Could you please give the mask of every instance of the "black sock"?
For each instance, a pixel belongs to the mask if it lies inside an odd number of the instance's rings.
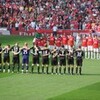
[[[34,67],[33,65],[31,71],[33,74]]]
[[[81,68],[79,68],[79,73],[81,76]]]
[[[9,71],[10,69],[10,64],[8,67]]]
[[[71,68],[71,72],[73,76],[73,68]]]
[[[22,67],[22,70],[24,70],[24,64]]]
[[[20,70],[20,65],[19,63],[17,69],[19,73]]]
[[[68,74],[70,74],[70,67],[68,67]]]
[[[42,73],[44,73],[44,67],[42,67]]]
[[[59,73],[61,74],[61,66],[59,69]]]
[[[15,65],[13,65],[12,70],[13,71],[14,71]]]
[[[52,66],[52,74],[54,72],[54,68]]]
[[[57,72],[57,67],[56,69],[56,74]]]
[[[46,72],[48,75],[48,72],[49,68],[47,67]]]
[[[3,69],[5,69],[5,65],[4,64]]]
[[[64,74],[66,74],[66,68],[64,68]]]
[[[76,75],[78,72],[78,67],[76,67]]]
[[[38,73],[40,73],[40,67],[38,65]]]
[[[28,70],[29,66],[26,66],[26,70]]]

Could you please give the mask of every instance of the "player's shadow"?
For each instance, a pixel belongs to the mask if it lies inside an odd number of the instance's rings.
[[[85,73],[81,75],[92,76],[100,76],[100,74],[91,73],[89,74],[90,73]]]

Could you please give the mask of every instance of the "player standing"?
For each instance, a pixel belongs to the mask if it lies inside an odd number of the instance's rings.
[[[68,47],[68,39],[66,35],[64,34],[62,37],[62,45],[64,45],[64,47],[67,51]]]
[[[81,48],[81,46],[79,46],[79,47],[76,51],[76,66],[77,64],[76,69],[76,74],[78,74],[78,69],[79,71],[80,76],[81,74],[82,66],[84,53]]]
[[[29,61],[29,56],[30,48],[29,48],[27,43],[26,42],[21,50],[22,54],[22,74],[24,71],[25,65],[26,67],[26,72],[28,72],[29,66],[28,67]]]
[[[65,51],[64,46],[62,46],[59,51],[59,60],[60,64],[59,62],[60,66],[59,69],[59,73],[60,75],[63,67],[64,73],[65,75],[66,71],[66,49]]]
[[[58,52],[56,48],[56,46],[51,52],[52,57],[51,58],[52,71],[52,74],[56,73],[57,75],[57,71],[58,61]]]
[[[68,69],[68,74],[70,74],[70,72],[73,76],[74,64],[74,50],[72,46],[67,52],[67,57]]]
[[[83,50],[85,54],[85,58],[87,58],[87,39],[85,35],[84,35],[82,39],[82,50]]]
[[[52,33],[48,40],[49,42],[49,49],[52,50],[54,49],[55,39]]]
[[[69,35],[68,38],[68,49],[72,49],[70,48],[74,47],[74,37],[71,35]]]
[[[89,35],[87,39],[88,52],[88,60],[89,58],[93,59],[93,39],[91,35]]]
[[[11,48],[10,50],[10,45],[9,45],[5,46],[5,48],[3,50],[3,64],[4,62],[3,67],[3,72],[5,72],[5,67],[7,63],[8,69],[8,74],[10,71],[10,52]]]
[[[0,45],[0,73],[2,70],[2,51],[1,42]]]
[[[47,46],[47,44],[45,47],[41,48],[42,54],[42,73],[46,73],[44,71],[45,66],[46,68],[46,72],[48,75],[49,65],[49,54],[50,52]]]
[[[62,44],[61,43],[62,40],[60,36],[58,36],[55,41],[55,44],[58,51],[60,49]]]
[[[99,59],[99,41],[96,35],[95,35],[93,39],[93,53],[94,59],[97,58],[95,59]]]
[[[20,65],[20,59],[19,55],[20,51],[20,46],[19,48],[18,43],[14,43],[16,44],[11,48],[13,55],[13,61],[12,74],[14,71],[16,63],[17,65],[17,70],[19,73]]]
[[[32,56],[33,55],[32,68],[31,70],[32,72],[33,73],[35,65],[36,65],[38,69],[38,73],[40,73],[40,69],[39,60],[40,55],[39,52],[39,47],[37,45],[33,45],[33,46],[34,47],[30,48]]]

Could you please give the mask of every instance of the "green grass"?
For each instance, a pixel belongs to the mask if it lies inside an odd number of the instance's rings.
[[[82,76],[78,75],[53,75],[39,74],[35,74],[27,73],[29,74],[13,73],[0,73],[0,100],[100,100],[100,95],[99,97],[100,91],[100,61],[98,60],[84,60],[83,70],[82,71],[83,75]],[[26,40],[31,48],[32,44],[33,37],[19,36],[0,36],[0,42],[1,42],[3,46],[7,44],[11,44],[12,45],[16,42],[20,42],[18,43],[22,46]],[[30,57],[30,64],[32,60]]]

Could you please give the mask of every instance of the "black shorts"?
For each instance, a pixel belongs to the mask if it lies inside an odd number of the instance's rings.
[[[48,56],[44,56],[46,57],[42,57],[42,64],[45,65],[49,65],[49,60]]]
[[[54,58],[52,58],[51,63],[52,66],[57,66],[58,64],[58,58],[56,57]]]
[[[0,54],[0,65],[2,62],[2,56]]]
[[[10,63],[10,57],[8,56],[4,56],[3,61],[4,63],[8,62],[6,63]]]
[[[82,66],[82,62],[83,62],[82,58],[77,58],[76,61],[76,65],[78,66]]]
[[[20,62],[19,56],[13,56],[13,64],[19,64]]]
[[[66,66],[66,58],[64,57],[62,58],[60,58],[60,66]]]
[[[33,64],[39,64],[39,56],[33,56]]]
[[[68,65],[74,65],[74,58],[68,58],[68,59],[67,62],[68,60]]]

